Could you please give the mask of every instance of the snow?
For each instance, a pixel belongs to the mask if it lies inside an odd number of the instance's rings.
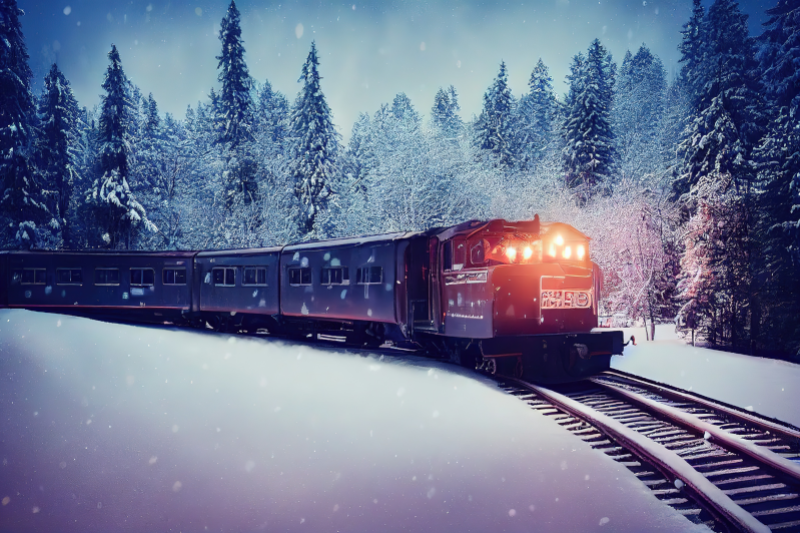
[[[120,529],[156,531],[176,530],[363,531],[702,531],[659,501],[626,469],[477,374],[420,358],[351,352],[345,349],[172,329],[125,326],[19,310],[1,310],[0,315],[0,411],[3,415],[0,488],[4,524],[14,523],[17,530],[102,531]]]
[[[732,353],[689,345],[676,334],[672,325],[659,325],[656,329],[655,341],[647,343],[644,328],[631,328],[624,330],[626,339],[632,334],[636,336],[638,345],[625,347],[625,356],[611,358],[613,368],[694,392],[745,409],[795,425],[800,425],[800,365],[784,361]]]

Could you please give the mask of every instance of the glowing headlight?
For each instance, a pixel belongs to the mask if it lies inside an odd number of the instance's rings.
[[[530,259],[533,254],[533,252],[532,248],[528,246],[527,248],[526,246],[523,252],[523,258],[527,260],[528,259]]]
[[[509,259],[510,261],[514,261],[516,257],[516,249],[513,247],[509,247],[507,248],[506,249],[506,255]]]
[[[582,261],[585,255],[585,248],[583,245],[579,245],[577,249],[577,258]]]
[[[555,257],[556,255],[556,249],[554,245],[552,244],[551,244],[548,251],[548,255],[552,257]]]
[[[564,250],[563,252],[563,256],[565,259],[569,259],[571,256],[572,250],[571,252],[571,247],[567,246]]]
[[[560,246],[564,244],[564,241],[561,235],[557,235],[554,242],[555,242],[556,245]]]

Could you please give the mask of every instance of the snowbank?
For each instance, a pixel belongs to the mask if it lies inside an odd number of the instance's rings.
[[[425,360],[405,357],[383,357],[271,340],[108,324],[66,316],[0,310],[0,410],[3,420],[0,531],[240,531],[379,532],[686,531],[701,530],[661,503],[628,471],[479,376]]]
[[[639,346],[628,345],[625,349],[625,356],[612,358],[612,367],[647,378],[699,393],[715,399],[799,426],[800,416],[800,365],[787,362],[691,346],[677,336],[672,325],[659,325],[656,330],[655,341],[646,342],[644,328],[625,328],[625,339],[634,333]]]

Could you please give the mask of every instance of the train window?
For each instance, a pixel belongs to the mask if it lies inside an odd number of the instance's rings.
[[[373,266],[371,267],[365,267],[357,269],[357,279],[356,283],[361,285],[378,284],[382,283],[383,279],[383,268],[379,266]]]
[[[150,287],[154,286],[155,273],[153,268],[131,268],[130,271],[131,278],[130,283],[131,287]]]
[[[95,276],[94,284],[102,286],[115,286],[120,284],[120,272],[118,268],[95,268]]]
[[[338,285],[349,284],[349,272],[347,267],[337,267],[333,268],[322,268],[322,276],[321,285]]]
[[[266,277],[267,267],[245,267],[242,285],[247,286],[267,286]]]
[[[60,268],[56,270],[56,280],[58,285],[78,285],[82,284],[82,270],[79,268],[75,269],[71,268]]]
[[[219,286],[230,287],[235,286],[235,277],[236,267],[218,267],[212,269],[212,278],[215,286]]]
[[[186,285],[186,268],[166,268],[162,270],[162,281],[164,285]]]
[[[289,281],[290,285],[298,286],[303,285],[311,285],[311,268],[289,268]]]
[[[467,249],[466,241],[462,238],[458,238],[453,241],[453,252],[452,269],[457,271],[463,269],[466,263],[466,247]]]
[[[472,244],[470,251],[470,261],[472,266],[482,266],[485,260],[484,253],[483,240],[479,239],[476,243]]]
[[[21,280],[22,285],[44,285],[46,282],[46,269],[42,268],[26,268],[22,270]]]

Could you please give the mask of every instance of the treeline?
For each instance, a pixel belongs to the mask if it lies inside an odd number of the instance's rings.
[[[598,39],[572,58],[566,96],[556,96],[546,64],[535,62],[525,94],[512,95],[504,62],[486,92],[480,115],[464,121],[454,86],[438,90],[426,121],[403,92],[374,112],[359,115],[346,146],[337,132],[320,84],[319,61],[314,43],[301,70],[302,87],[294,100],[248,75],[238,10],[232,1],[220,28],[219,84],[181,119],[159,113],[156,101],[126,78],[118,51],[112,45],[99,108],[80,108],[64,75],[53,65],[37,98],[30,92],[31,73],[15,0],[0,3],[0,180],[0,244],[4,248],[198,249],[263,246],[307,239],[426,228],[476,218],[541,218],[572,223],[593,238],[591,255],[605,270],[604,312],[656,322],[675,319],[713,345],[744,351],[800,357],[800,239],[800,142],[797,115],[800,98],[800,77],[795,66],[800,60],[800,0],[779,0],[759,38],[749,36],[745,16],[733,0],[716,0],[706,13],[698,0],[681,34],[681,75],[668,81],[662,62],[643,45],[617,63]]]

